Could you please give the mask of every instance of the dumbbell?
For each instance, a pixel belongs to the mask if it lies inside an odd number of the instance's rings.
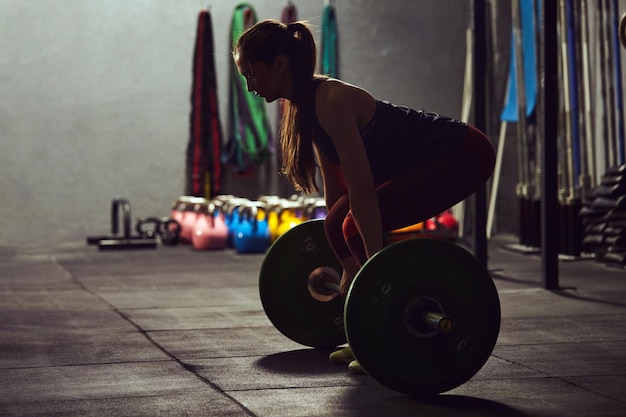
[[[438,239],[418,238],[393,243],[370,258],[360,269],[353,281],[345,299],[337,294],[342,270],[326,238],[322,220],[310,220],[299,225],[282,235],[269,249],[262,264],[259,279],[260,297],[266,314],[275,327],[287,337],[301,344],[313,347],[336,347],[348,342],[357,360],[369,375],[383,385],[396,391],[412,395],[432,395],[453,389],[473,377],[487,361],[496,343],[500,325],[500,304],[495,286],[488,272],[472,254],[456,244]]]

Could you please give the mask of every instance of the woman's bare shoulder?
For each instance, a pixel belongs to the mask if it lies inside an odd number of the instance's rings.
[[[318,116],[324,118],[324,115],[333,116],[352,114],[356,121],[360,128],[368,123],[373,115],[376,107],[376,102],[373,96],[369,92],[362,88],[343,81],[330,78],[321,83],[318,88],[316,94],[316,108]]]
[[[328,100],[339,100],[352,99],[350,100],[359,99],[373,99],[372,95],[364,89],[358,86],[340,80],[329,78],[323,81],[319,86],[317,90],[317,99]]]

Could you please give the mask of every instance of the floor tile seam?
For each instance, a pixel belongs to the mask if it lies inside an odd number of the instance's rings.
[[[59,282],[55,282],[51,280],[47,281],[43,285],[39,282],[20,282],[16,284],[15,282],[7,283],[6,284],[2,283],[2,277],[0,277],[0,292],[9,293],[34,295],[37,294],[64,292],[77,291],[82,289],[74,282],[65,280]]]
[[[22,334],[45,329],[45,333],[30,336],[31,340],[37,342],[49,342],[53,335],[60,337],[66,334],[75,334],[79,333],[84,336],[101,335],[105,330],[108,334],[115,335],[121,335],[137,333],[135,328],[122,327],[122,324],[112,324],[102,325],[97,328],[85,325],[76,326],[52,326],[45,323],[27,323],[24,324],[0,326],[0,332],[7,332]],[[81,313],[92,312],[95,310],[76,310],[72,313]],[[0,342],[7,345],[12,342]]]
[[[492,353],[490,356],[493,358],[495,358],[505,362],[519,367],[528,370],[535,372],[536,372],[547,377],[552,377],[551,375],[547,373],[540,370],[535,369],[532,367],[522,363],[506,358],[495,353]]]
[[[557,374],[556,376],[563,378],[586,378],[615,377],[626,377],[626,371],[621,371],[621,369],[619,373],[613,373],[609,374],[603,373],[589,373],[585,374],[579,373],[575,375],[569,374]]]
[[[535,380],[539,381],[550,380],[555,379],[555,376],[543,374],[538,375],[530,375],[502,376],[484,376],[478,375],[473,377],[468,381],[481,382],[491,382],[500,383],[518,381],[526,381]]]
[[[235,398],[226,391],[218,384],[210,380],[209,378],[202,375],[197,371],[199,367],[185,363],[184,361],[180,360],[172,355],[181,367],[186,371],[192,374],[199,380],[205,384],[213,390],[221,395],[238,406],[247,415],[251,417],[256,417],[256,414],[242,403]]]
[[[528,379],[539,379],[546,380],[548,379],[560,381],[566,384],[595,395],[613,400],[613,398],[602,394],[568,380],[567,376],[561,375],[556,375],[552,373],[539,369],[514,361],[495,355],[491,355],[497,358],[506,362],[537,373],[542,376],[538,377],[532,377]]]
[[[101,401],[119,400],[136,399],[147,399],[154,398],[158,399],[170,396],[180,396],[180,393],[165,394],[159,393],[160,394],[136,395],[130,394],[124,395],[122,394],[113,396],[107,395],[84,398],[72,398],[54,399],[54,403],[75,403]],[[36,399],[32,400],[21,398],[20,397],[19,402],[7,402],[0,400],[0,405],[6,406],[11,405],[16,405],[27,404],[32,405],[39,404],[50,405],[51,400],[47,399],[39,400]],[[204,391],[199,388],[185,389],[185,393],[203,393]],[[5,415],[0,412],[0,416]]]
[[[626,339],[621,340],[600,340],[578,341],[551,342],[547,343],[503,343],[497,342],[495,346],[496,348],[501,347],[511,347],[534,346],[545,346],[574,345],[572,346],[588,345],[603,344],[601,345],[612,344],[621,344],[626,343]]]
[[[204,365],[195,365],[189,362],[206,361],[210,361],[219,360],[217,361],[232,359],[251,359],[258,358],[256,359],[264,358],[268,356],[275,354],[273,353],[266,354],[245,354],[239,355],[217,356],[202,357],[184,358],[185,359],[179,358],[180,361],[191,367],[198,368],[202,368]]]
[[[253,393],[257,392],[270,391],[274,392],[278,391],[297,390],[307,390],[330,389],[344,388],[357,387],[361,386],[368,385],[367,383],[336,383],[332,384],[320,384],[313,386],[309,386],[295,385],[291,386],[269,387],[252,388],[232,389],[228,389],[223,392],[228,393],[232,393],[235,395],[239,393],[246,393],[248,392]],[[369,380],[372,384],[376,383],[371,377]]]
[[[574,313],[558,312],[546,312],[543,314],[532,313],[534,314],[501,314],[501,320],[519,319],[530,320],[546,320],[546,318],[551,319],[577,318],[581,317],[600,318],[604,316],[616,316],[620,318],[621,314],[616,314],[616,311],[607,311],[603,312]],[[624,317],[626,317],[626,307],[625,312]],[[618,305],[613,308],[617,309]]]
[[[87,286],[70,271],[64,268],[61,264],[57,262],[59,266],[67,271],[75,282],[76,282],[87,292],[95,296],[100,300],[110,306],[121,318],[129,323],[136,328],[138,332],[142,334],[150,343],[180,366],[184,370],[191,373],[191,374],[211,388],[239,406],[248,416],[255,417],[255,414],[244,405],[226,393],[217,385],[208,379],[190,369],[188,366],[155,340],[137,323],[127,315]]]
[[[214,327],[187,328],[167,329],[151,329],[153,330],[144,329],[145,333],[166,333],[179,332],[200,331],[223,330],[248,330],[271,329],[276,328],[270,324],[259,326],[242,326]]]
[[[219,304],[217,305],[198,305],[194,306],[190,305],[184,306],[165,306],[131,307],[116,307],[121,311],[139,311],[162,310],[192,310],[196,309],[217,308],[236,308],[245,307],[250,304]],[[248,308],[244,310],[247,311],[253,310],[254,311],[263,312],[263,308],[259,302],[258,306],[255,300],[254,304],[254,308]]]
[[[21,278],[19,282],[5,282],[1,280],[5,277],[0,277],[0,291],[15,293],[37,293],[63,291],[80,290],[82,286],[74,277],[72,273],[60,264],[54,256],[49,256],[46,260],[41,262],[42,265],[51,265],[62,273],[63,276],[56,277],[51,281],[46,281],[47,287],[42,287],[40,283],[29,280],[38,278],[44,274],[39,274],[26,278],[18,274],[17,278]],[[19,264],[15,266],[24,266],[27,264]],[[16,276],[12,276],[9,278],[16,278]],[[23,282],[23,280],[28,280],[27,282]]]
[[[566,378],[574,378],[585,377],[581,376],[575,375],[577,376],[564,376],[556,377],[560,380],[577,388],[598,396],[615,402],[621,404],[626,405],[626,400],[611,396],[604,393],[600,391],[593,390],[589,388],[568,379]],[[606,375],[596,375],[599,376],[608,376]]]
[[[562,287],[558,289],[544,289],[539,286],[526,288],[498,288],[499,295],[507,296],[521,296],[534,297],[540,295],[569,296],[569,298],[578,299],[585,301],[596,301],[589,296],[607,296],[615,294],[615,292],[621,293],[626,292],[626,283],[623,288],[620,287],[616,289],[613,288],[609,289],[602,287]],[[621,300],[621,298],[615,296],[616,300]],[[498,280],[498,278],[494,278],[494,282]],[[626,303],[621,304],[626,306]]]
[[[157,349],[176,362],[180,364],[180,361],[162,346],[158,343],[137,323],[112,304],[86,285],[70,271],[66,270],[77,284],[80,285],[83,290],[99,299],[104,303],[123,320],[130,324],[147,340]],[[64,268],[62,264],[58,263],[61,268]]]
[[[148,331],[144,330],[141,326],[126,315],[122,311],[115,309],[115,311],[132,325],[136,327],[139,332],[144,335],[144,337],[181,367],[185,371],[195,376],[199,380],[216,392],[223,396],[238,406],[247,416],[255,417],[256,415],[243,404],[238,401],[227,393],[218,385],[213,382],[196,371],[193,366],[190,366],[180,359],[151,337]]]
[[[132,325],[149,341],[157,348],[179,365],[184,370],[191,373],[191,374],[211,388],[239,406],[247,415],[254,417],[255,414],[241,403],[226,393],[216,384],[196,372],[161,345],[149,335],[149,333],[122,311],[85,285],[78,279],[72,275],[73,278],[88,292],[94,295],[107,304],[122,318]]]
[[[167,328],[155,329],[146,327],[142,327],[146,333],[152,333],[154,334],[159,333],[188,332],[192,331],[199,332],[219,330],[242,330],[253,329],[257,330],[262,329],[270,329],[274,326],[269,326],[265,324],[257,326],[247,326],[227,325],[220,327],[203,327],[183,328],[185,327],[177,328]]]
[[[491,356],[505,362],[536,373],[543,376],[539,379],[548,378],[561,380],[566,382],[572,385],[578,386],[579,385],[567,380],[566,378],[585,377],[604,377],[625,376],[626,373],[602,374],[576,375],[565,375],[561,373],[557,372],[549,372],[545,370],[541,369],[503,357],[496,354],[492,354]],[[589,390],[581,386],[579,387],[587,390]]]
[[[127,360],[121,361],[99,362],[73,363],[36,366],[23,366],[0,368],[0,373],[6,371],[48,369],[54,369],[78,367],[93,367],[117,365],[142,364],[149,364],[172,363],[177,361],[171,359],[155,359],[151,360]]]

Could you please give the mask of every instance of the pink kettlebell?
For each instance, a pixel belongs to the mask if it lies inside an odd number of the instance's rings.
[[[189,196],[182,196],[172,203],[170,218],[174,219],[181,225],[184,212],[184,208],[186,207],[186,202],[193,198]]]
[[[206,204],[207,200],[204,198],[198,197],[194,197],[186,203],[183,211],[182,220],[180,221],[181,227],[180,238],[180,242],[188,244],[191,243],[194,228],[197,218],[197,213],[198,205]]]
[[[210,202],[205,204],[200,205],[197,211],[197,218],[193,229],[192,238],[193,247],[197,250],[211,250],[222,249],[226,246],[228,231],[223,219],[216,211],[213,203]]]

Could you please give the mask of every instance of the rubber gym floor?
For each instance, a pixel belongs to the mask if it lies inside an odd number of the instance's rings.
[[[626,416],[626,271],[588,260],[560,261],[560,290],[552,291],[541,289],[540,258],[504,249],[503,245],[516,242],[514,236],[495,236],[489,243],[489,264],[502,304],[502,322],[498,341],[487,364],[468,382],[450,391],[428,399],[414,398],[389,390],[367,376],[350,374],[346,367],[327,363],[328,350],[309,349],[282,336],[266,318],[259,299],[257,281],[263,255],[240,255],[231,250],[215,252],[195,252],[188,246],[162,247],[152,250],[99,251],[94,247],[78,243],[36,248],[0,248],[0,415],[35,416],[437,416]]]

